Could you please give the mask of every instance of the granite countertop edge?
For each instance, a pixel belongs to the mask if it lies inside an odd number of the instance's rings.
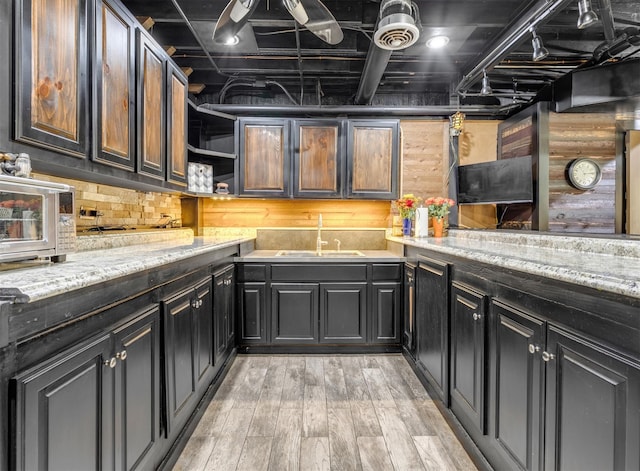
[[[0,272],[0,297],[15,303],[30,303],[140,272],[175,262],[255,240],[249,237],[214,238],[208,237],[195,237],[191,240],[180,240],[172,242],[162,242],[121,247],[104,250],[86,251],[69,254],[65,262]]]
[[[328,263],[377,263],[375,262],[398,263],[403,262],[407,259],[402,255],[398,255],[388,250],[360,250],[365,256],[338,256],[334,254],[331,256],[308,256],[310,257],[298,256],[293,257],[285,256],[276,256],[277,250],[255,250],[245,255],[234,258],[234,261],[240,263],[252,263],[256,262],[265,263]]]
[[[594,254],[573,250],[564,250],[546,247],[520,246],[514,244],[479,241],[458,240],[454,237],[436,238],[415,238],[387,236],[387,240],[446,254],[556,280],[584,286],[599,290],[636,298],[640,298],[640,261],[636,258],[602,254]]]

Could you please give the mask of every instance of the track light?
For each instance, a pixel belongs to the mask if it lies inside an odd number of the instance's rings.
[[[542,60],[548,56],[549,52],[544,46],[541,38],[536,33],[535,29],[531,30],[533,36],[532,41],[533,52],[532,57],[533,61],[538,61]]]
[[[484,96],[489,95],[493,93],[488,76],[487,75],[486,70],[483,70],[482,89],[481,87],[480,95]]]
[[[578,0],[578,11],[579,15],[578,19],[577,24],[578,29],[583,29],[588,27],[595,23],[598,19],[597,14],[593,11],[590,0]]]

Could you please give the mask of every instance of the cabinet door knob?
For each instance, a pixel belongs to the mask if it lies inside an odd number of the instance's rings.
[[[109,359],[104,361],[104,365],[109,367],[110,368],[115,368],[117,364],[117,360],[116,357],[113,357]]]
[[[528,348],[529,352],[529,353],[533,354],[541,350],[539,346],[532,345],[534,344],[529,344]]]
[[[477,313],[473,313],[473,320],[476,321],[480,319],[482,317]]]
[[[122,351],[116,354],[116,358],[117,358],[123,361],[126,360],[127,356],[127,352],[126,350],[122,350]]]
[[[546,362],[548,362],[554,359],[555,357],[555,355],[546,351],[545,350],[542,354],[542,359]]]

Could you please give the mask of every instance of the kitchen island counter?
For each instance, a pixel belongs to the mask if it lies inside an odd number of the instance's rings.
[[[605,292],[609,292],[640,299],[640,241],[634,240],[524,233],[520,232],[451,230],[448,237],[438,238],[430,237],[426,238],[388,237],[388,241],[401,243],[406,246],[427,249],[431,251],[556,280],[575,284]]]
[[[273,263],[356,263],[360,262],[365,263],[397,263],[404,262],[405,257],[388,250],[363,250],[359,251],[364,255],[359,256],[347,255],[348,251],[345,250],[345,255],[341,256],[339,252],[331,251],[330,255],[326,255],[294,256],[277,256],[278,250],[256,250],[234,259],[235,262],[252,263],[256,262]]]

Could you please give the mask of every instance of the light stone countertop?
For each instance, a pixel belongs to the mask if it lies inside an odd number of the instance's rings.
[[[10,270],[0,271],[0,299],[4,297],[18,303],[32,302],[111,280],[217,250],[253,240],[249,238],[231,237],[195,237],[187,238],[105,249],[78,252],[68,255],[66,261],[61,263],[47,263],[36,265],[24,261],[25,268],[15,268]]]
[[[328,251],[323,249],[325,253],[330,252],[331,256],[276,256],[277,250],[256,250],[243,256],[234,258],[234,261],[248,263],[258,262],[267,263],[335,263],[393,263],[404,262],[405,257],[386,250],[360,250],[365,256],[340,256],[336,251]],[[344,250],[345,254],[350,250]]]
[[[581,237],[527,233],[505,233],[497,231],[460,231],[452,230],[447,238],[416,238],[387,236],[387,240],[446,254],[518,271],[636,298],[640,298],[640,240],[633,240]]]

